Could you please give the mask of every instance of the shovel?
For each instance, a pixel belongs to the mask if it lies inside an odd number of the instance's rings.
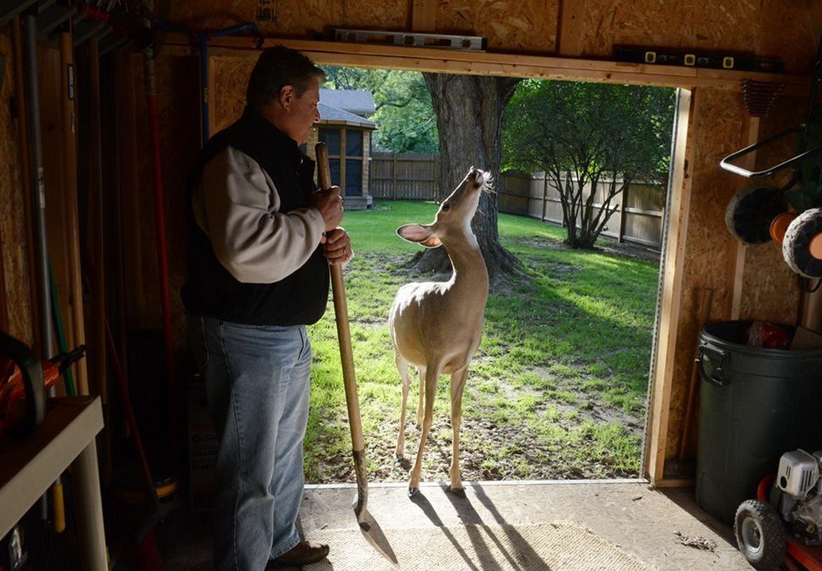
[[[364,453],[364,443],[353,358],[342,266],[338,264],[330,266],[333,297],[349,421],[357,486],[357,498],[354,504],[354,512],[361,531],[368,542],[383,556],[398,567],[397,558],[379,525],[367,509],[368,486]],[[315,147],[319,182],[321,189],[327,189],[331,187],[330,173],[326,143],[318,142]]]

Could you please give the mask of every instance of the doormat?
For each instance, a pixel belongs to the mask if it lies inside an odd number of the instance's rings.
[[[406,571],[656,571],[656,569],[624,551],[616,545],[599,537],[587,528],[572,522],[559,521],[550,523],[530,525],[466,525],[451,527],[396,529],[383,530],[398,559],[400,570]],[[366,540],[358,529],[350,530],[320,530],[309,533],[307,538],[330,544],[330,557],[319,563],[304,567],[305,571],[392,571],[396,568],[379,554]]]

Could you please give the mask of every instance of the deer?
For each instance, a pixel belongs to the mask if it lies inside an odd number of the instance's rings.
[[[408,224],[396,229],[401,238],[428,248],[444,246],[451,262],[452,274],[448,281],[412,282],[399,287],[390,310],[389,324],[396,365],[402,380],[402,400],[396,458],[401,463],[404,457],[406,408],[411,378],[408,370],[412,366],[418,370],[420,388],[417,422],[422,428],[416,459],[410,475],[408,494],[411,498],[418,492],[425,444],[431,428],[437,383],[440,375],[450,374],[451,420],[453,434],[449,490],[458,495],[464,494],[459,465],[459,436],[461,424],[462,395],[466,383],[469,364],[480,343],[484,324],[484,314],[489,288],[487,268],[471,224],[483,191],[490,188],[491,178],[487,173],[472,167],[460,184],[440,205],[433,224]]]

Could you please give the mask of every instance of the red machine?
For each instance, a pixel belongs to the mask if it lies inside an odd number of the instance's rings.
[[[807,453],[801,449],[781,455],[778,474],[768,476],[761,481],[757,490],[757,498],[744,501],[737,510],[734,522],[734,531],[739,549],[749,563],[759,571],[776,571],[784,566],[793,571],[822,571],[822,482],[820,478],[820,464],[822,452]]]
[[[25,344],[0,331],[0,439],[7,433],[16,431],[25,434],[31,434],[42,422],[45,412],[45,396],[48,390],[56,384],[61,370],[57,364],[47,361],[40,361]]]

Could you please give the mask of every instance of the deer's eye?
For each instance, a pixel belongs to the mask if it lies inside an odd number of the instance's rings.
[[[450,210],[450,203],[447,202],[442,204],[441,208],[443,211],[447,211]]]

